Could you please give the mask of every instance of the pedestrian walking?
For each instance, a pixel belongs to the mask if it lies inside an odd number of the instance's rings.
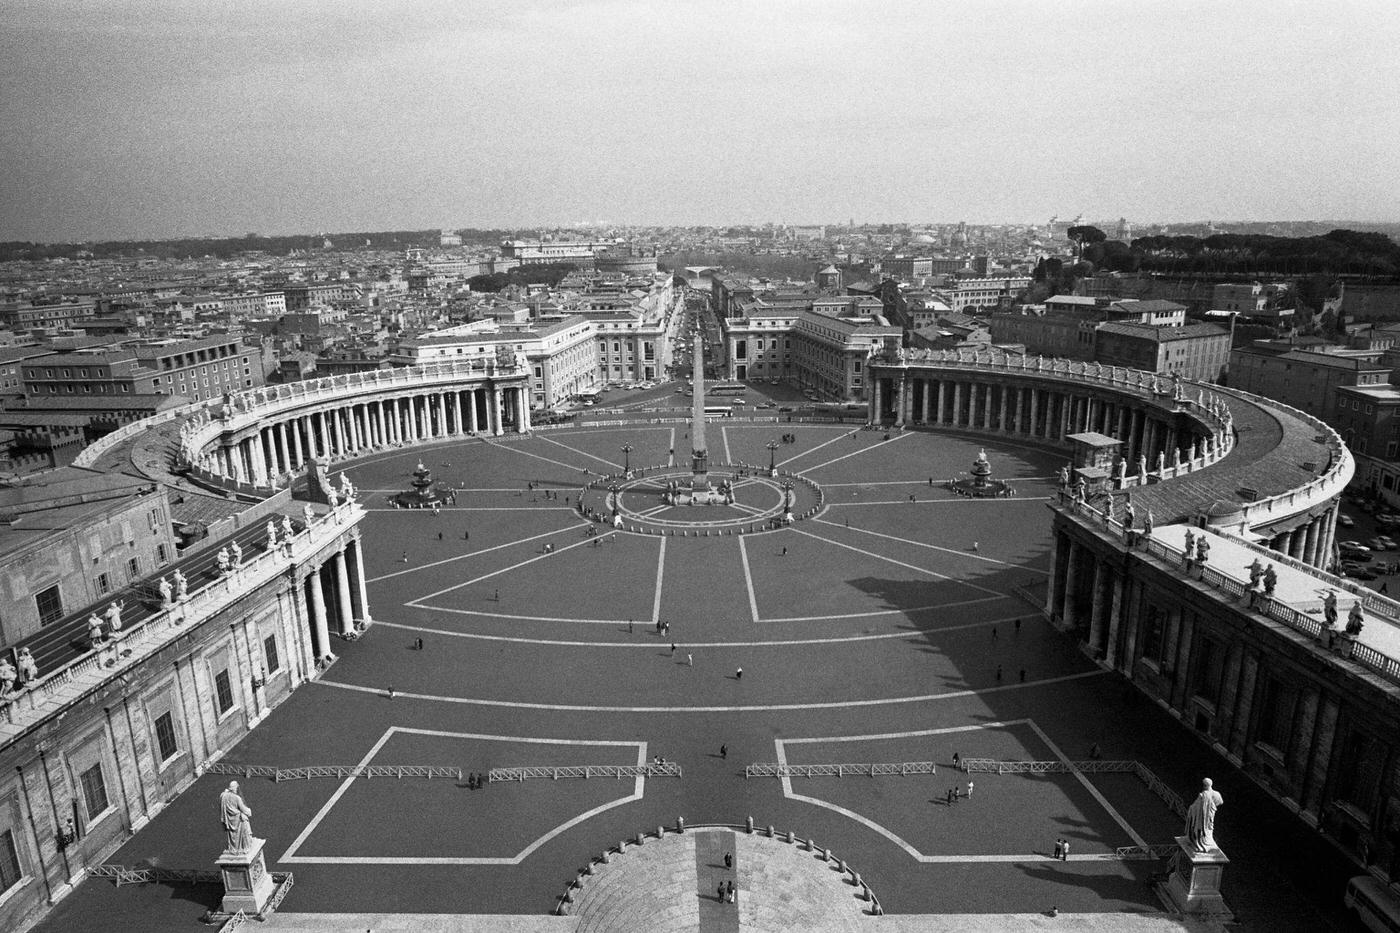
[[[960,768],[960,756],[958,752],[954,752],[952,758],[953,764],[956,769]]]
[[[1053,857],[1054,859],[1058,859],[1061,857],[1063,844],[1063,840],[1057,838],[1054,844]]]
[[[726,869],[731,869],[733,864],[733,857],[731,853],[726,852],[724,858],[724,864]]]
[[[974,782],[970,780],[967,784],[967,788],[966,795],[969,800],[972,795],[974,787]]]
[[[1014,630],[1016,634],[1019,634],[1020,628],[1021,630],[1022,621],[1020,617],[1017,617],[1014,623]]]
[[[734,884],[732,880],[727,882],[727,899],[728,903],[733,904],[736,902],[736,892]]]
[[[1061,861],[1067,861],[1070,848],[1070,843],[1066,840],[1062,840],[1061,847]]]
[[[725,887],[722,881],[718,886],[717,891],[717,902],[724,903],[726,899],[725,892]]]
[[[633,626],[633,620],[629,618],[628,626],[628,630],[629,634],[633,634],[634,629]]]
[[[991,638],[994,642],[998,640],[998,631],[995,625],[991,629]]]
[[[690,652],[687,655],[687,666],[693,668],[693,656]]]
[[[407,564],[408,562],[408,556],[406,551],[404,551],[401,558],[401,562]]]
[[[420,651],[423,650],[423,639],[419,636],[415,641],[415,648]]]
[[[438,540],[441,541],[442,539],[442,532],[438,531]]]
[[[396,696],[394,685],[390,685],[387,692],[388,698],[392,699]]]
[[[499,589],[494,589],[494,601],[499,602]]]
[[[1019,678],[1021,683],[1026,683],[1026,671],[1023,667],[1019,672]]]
[[[979,547],[979,543],[977,541],[973,541],[971,550],[975,553],[980,551]]]
[[[736,671],[735,680],[742,680],[743,671],[743,667],[738,667]]]
[[[670,653],[673,658],[676,653],[677,649],[677,645],[672,641],[670,649]]]
[[[933,487],[934,483],[933,477],[929,477],[928,480],[928,485],[929,487]]]
[[[722,744],[720,748],[720,755],[721,759],[727,759],[727,745]],[[728,867],[728,859],[726,862],[726,867]]]
[[[788,550],[786,546],[783,546],[782,551],[782,556],[786,556]]]
[[[1001,683],[1003,674],[1002,666],[998,664],[996,671],[996,675],[995,675],[997,683]]]
[[[956,796],[956,792],[954,788],[948,788],[946,795],[946,806],[952,806]]]
[[[464,531],[464,540],[469,540],[469,531]]]

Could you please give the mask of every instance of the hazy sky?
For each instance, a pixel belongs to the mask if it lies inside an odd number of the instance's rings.
[[[0,239],[65,239],[608,222],[696,224],[859,221],[1043,221],[1051,216],[1138,219],[1400,219],[1400,2],[990,0],[867,2],[424,0],[370,3],[353,0],[0,0]]]

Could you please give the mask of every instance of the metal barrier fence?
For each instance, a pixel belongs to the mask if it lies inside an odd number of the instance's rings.
[[[935,763],[930,761],[918,762],[809,764],[792,765],[771,763],[758,763],[745,765],[745,777],[783,777],[864,776],[869,777],[893,775],[898,776],[936,773]]]
[[[222,872],[215,870],[182,869],[130,866],[118,864],[105,864],[88,868],[88,877],[112,878],[117,887],[134,883],[204,884],[222,883]]]
[[[1153,860],[1168,857],[1180,850],[1180,846],[1175,843],[1140,846],[1127,846],[1114,848],[1115,857],[1125,860]]]
[[[1140,779],[1148,789],[1158,797],[1175,816],[1185,818],[1186,805],[1181,797],[1171,789],[1143,764],[1135,760],[1107,760],[1095,759],[1074,762],[1060,761],[1002,761],[991,759],[970,759],[962,759],[962,768],[968,772],[983,772],[1000,774],[1015,773],[1131,773]]]
[[[221,762],[210,765],[207,769],[208,773],[233,775],[247,778],[256,777],[269,777],[276,781],[328,778],[362,777],[367,779],[388,777],[397,778],[449,778],[461,781],[464,772],[461,768],[419,765],[325,765],[284,768],[273,766],[238,764]]]
[[[533,779],[574,779],[642,777],[683,777],[681,767],[672,761],[659,764],[637,765],[619,765],[549,766],[533,766],[490,769],[487,774],[487,782],[523,781]]]

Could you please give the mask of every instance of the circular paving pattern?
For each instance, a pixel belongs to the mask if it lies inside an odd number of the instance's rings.
[[[819,515],[825,509],[825,495],[819,483],[803,475],[744,464],[717,464],[707,472],[714,501],[693,502],[688,499],[693,477],[691,470],[679,467],[658,467],[609,476],[591,483],[580,500],[581,511],[601,524],[632,533],[689,536],[744,534],[773,530]]]

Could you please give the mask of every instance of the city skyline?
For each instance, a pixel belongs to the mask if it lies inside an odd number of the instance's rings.
[[[627,225],[877,222],[1043,223],[1051,215],[1185,222],[1194,219],[1254,221],[1342,217],[1369,223],[1400,220],[1400,196],[1388,177],[1385,143],[1400,131],[1400,94],[1384,39],[1400,25],[1400,8],[1384,4],[1138,4],[1127,10],[1088,4],[773,4],[522,3],[508,9],[444,4],[355,4],[21,3],[0,11],[0,81],[11,90],[0,103],[8,193],[0,201],[0,240],[90,240],[353,230],[561,226],[596,217]]]

